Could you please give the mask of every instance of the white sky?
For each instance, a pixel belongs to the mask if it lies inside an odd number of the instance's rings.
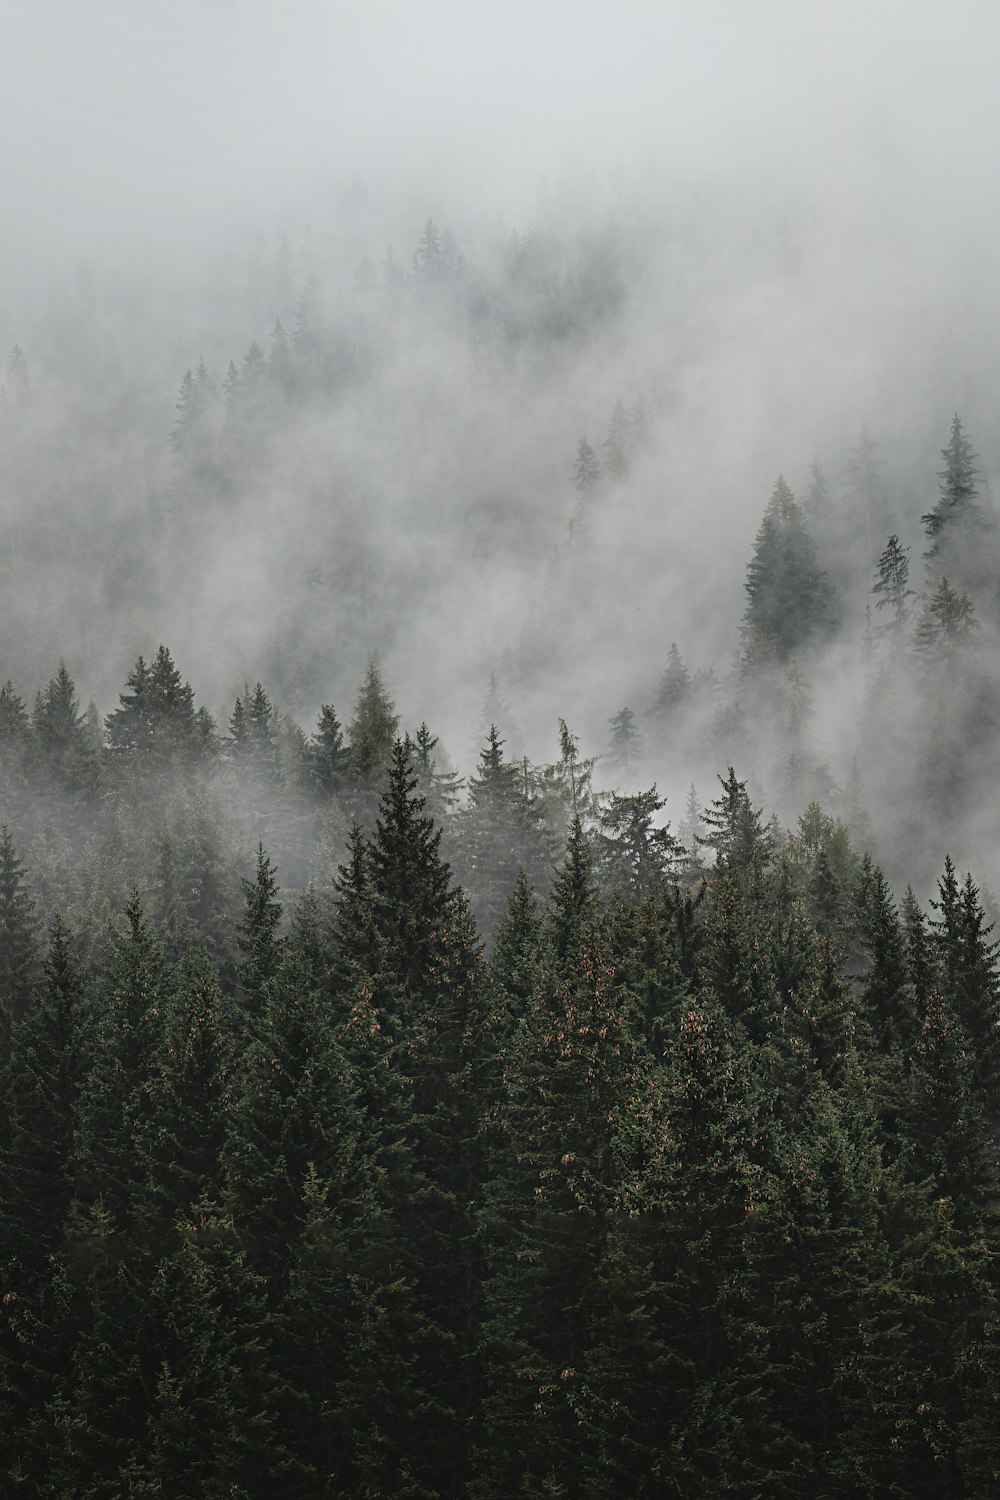
[[[992,222],[997,131],[996,86],[1000,9],[991,3],[846,3],[842,0],[623,0],[600,7],[578,0],[161,0],[0,0],[4,66],[0,81],[0,175],[9,261],[36,264],[155,235],[181,246],[228,222],[267,219],[355,174],[391,194],[397,184],[449,182],[513,209],[529,202],[546,173],[662,165],[690,176],[747,171],[789,177],[863,215],[947,235],[949,214]]]

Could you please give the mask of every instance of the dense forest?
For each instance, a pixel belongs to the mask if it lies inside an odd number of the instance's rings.
[[[0,664],[0,1298],[0,1472],[4,1494],[31,1496],[636,1497],[994,1497],[1000,1489],[997,1174],[1000,1113],[1000,973],[994,919],[1000,522],[973,436],[949,406],[895,471],[865,426],[833,465],[767,481],[746,536],[714,537],[712,455],[676,463],[697,287],[666,321],[677,362],[628,369],[635,307],[656,304],[643,235],[583,215],[567,227],[458,238],[427,220],[407,258],[280,244],[246,298],[280,315],[217,368],[193,356],[176,392],[106,335],[111,311],[87,277],[52,305],[37,367],[27,338],[9,353],[0,408],[4,659]],[[801,465],[804,438],[768,435],[769,473]],[[754,245],[757,271],[789,254],[786,229]]]

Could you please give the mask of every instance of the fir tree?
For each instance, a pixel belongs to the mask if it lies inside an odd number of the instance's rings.
[[[399,719],[385,690],[376,660],[372,658],[368,663],[364,682],[359,693],[348,735],[350,747],[352,773],[361,797],[360,811],[370,813],[375,792],[388,770]]]
[[[968,594],[959,595],[946,578],[941,578],[939,585],[927,601],[925,613],[917,628],[916,644],[922,656],[929,661],[953,658],[956,653],[966,650],[974,641],[974,633],[979,627],[974,608]]]
[[[0,826],[0,1067],[10,1061],[15,1029],[30,1008],[39,965],[37,934],[40,925],[35,913],[35,902],[27,883],[25,868],[17,854],[7,824]]]
[[[681,847],[666,823],[658,822],[667,800],[658,797],[655,785],[647,791],[630,796],[613,794],[600,815],[597,848],[597,863],[602,884],[610,891],[618,892],[629,903],[636,904],[645,896],[652,893],[664,879],[676,877],[681,857]]]
[[[691,694],[691,677],[676,643],[671,643],[666,664],[652,712],[668,725],[674,725],[683,713],[689,702]]]
[[[946,468],[940,472],[940,498],[930,512],[921,517],[929,540],[925,557],[928,573],[939,577],[944,568],[973,540],[982,522],[978,483],[979,472],[975,465],[976,455],[964,431],[959,415],[954,414],[949,442],[942,452]]]
[[[631,776],[642,750],[642,736],[636,724],[632,710],[626,707],[620,710],[609,722],[611,731],[609,743],[608,765],[618,774],[627,778]]]
[[[780,475],[755,540],[754,555],[747,567],[746,589],[747,601],[742,628],[745,661],[752,665],[774,661],[782,662],[802,646],[829,633],[833,617],[832,591],[826,575],[818,566],[815,550],[800,508],[784,480]]]
[[[332,795],[341,789],[347,776],[350,759],[350,752],[345,743],[342,727],[332,705],[323,704],[321,708],[316,728],[309,747],[311,772],[314,781],[324,794]]]
[[[906,601],[916,597],[913,590],[908,587],[909,577],[908,548],[901,547],[896,535],[892,534],[878,560],[872,592],[876,596],[876,610],[890,609],[892,613],[890,619],[881,625],[881,631],[898,641],[904,633],[913,609]]]
[[[257,851],[255,880],[241,879],[244,899],[244,916],[238,928],[237,942],[243,957],[239,972],[242,985],[253,996],[260,997],[276,974],[283,953],[284,943],[278,932],[283,908],[278,898],[278,884],[274,867],[261,842]]]

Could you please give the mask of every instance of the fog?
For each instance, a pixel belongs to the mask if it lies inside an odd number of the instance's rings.
[[[222,727],[244,680],[262,679],[278,706],[310,729],[321,701],[348,711],[372,651],[408,727],[426,718],[463,771],[474,765],[481,707],[491,669],[517,717],[517,750],[552,759],[561,715],[595,755],[606,749],[608,719],[626,704],[646,717],[672,640],[690,666],[727,677],[740,650],[746,564],[779,471],[801,499],[819,459],[836,503],[863,426],[877,442],[885,497],[921,590],[922,515],[933,506],[952,414],[960,412],[985,478],[997,485],[997,206],[991,187],[997,123],[993,71],[1000,18],[987,4],[747,4],[297,3],[50,3],[3,6],[9,68],[0,93],[5,231],[0,252],[0,347],[25,351],[35,404],[3,457],[4,661],[0,669],[29,700],[64,656],[83,695],[109,711],[133,659],[164,641]],[[179,382],[201,359],[217,387],[255,339],[268,354],[275,320],[301,333],[306,287],[324,367],[321,395],[291,398],[218,474],[185,470],[171,441]],[[994,828],[974,812],[989,790],[989,749],[965,758],[970,784],[954,821],[941,813],[901,846],[891,827],[922,793],[903,735],[867,779],[888,860],[934,868],[949,843],[995,882]],[[727,755],[769,806],[793,816],[780,725],[727,738],[700,725],[661,744],[648,724],[644,772],[667,792],[675,820],[692,777],[706,800]],[[866,687],[860,606],[811,672],[814,752],[842,789],[856,757]],[[616,401],[649,407],[649,432],[623,484],[605,487],[572,539],[574,454],[584,434],[600,456]],[[451,238],[458,269],[449,295],[393,292],[386,247],[408,274],[428,219]],[[541,312],[511,270],[513,234],[532,239],[555,333],[530,335]],[[996,640],[983,604],[982,655]]]

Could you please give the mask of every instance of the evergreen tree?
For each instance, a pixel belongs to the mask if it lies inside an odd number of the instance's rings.
[[[653,708],[653,714],[669,725],[675,724],[687,706],[691,695],[691,677],[676,644],[671,643],[667,661]]]
[[[342,728],[333,706],[324,704],[321,708],[316,728],[309,747],[311,772],[314,781],[324,794],[333,795],[343,787],[348,771],[351,753],[345,744]]]
[[[371,657],[366,670],[366,675],[355,706],[354,717],[348,732],[353,777],[360,796],[359,811],[370,814],[375,793],[389,767],[399,719],[383,685],[377,662]]]
[[[57,1249],[71,1199],[70,1150],[80,1080],[78,1018],[81,982],[65,925],[58,911],[52,919],[48,950],[34,1003],[13,1026],[13,1057],[7,1073],[10,1137],[2,1167],[5,1229],[2,1237],[6,1253],[18,1256],[25,1267],[32,1265],[37,1272]]]
[[[5,822],[0,829],[0,1068],[10,1060],[15,1029],[30,1009],[39,963],[37,935],[40,924],[35,914],[35,902],[27,883],[25,868],[15,849],[8,827]]]
[[[248,993],[257,998],[261,997],[277,972],[284,948],[284,941],[278,932],[283,908],[278,898],[278,884],[274,867],[261,842],[257,851],[255,880],[241,879],[244,898],[244,916],[238,928],[237,943],[244,957],[239,970],[241,982]]]
[[[636,904],[645,896],[652,893],[664,878],[676,878],[681,856],[681,847],[669,828],[669,823],[659,824],[658,819],[666,804],[666,799],[658,797],[655,785],[647,791],[628,796],[613,793],[600,815],[597,845],[597,864],[602,884],[610,891],[617,892],[631,904]]]
[[[974,1056],[973,1075],[984,1106],[995,1124],[1000,1122],[1000,979],[997,962],[1000,943],[989,939],[995,925],[987,921],[977,888],[968,873],[960,886],[951,859],[946,857],[944,871],[938,886],[938,900],[931,903],[938,916],[932,924],[943,990],[967,1036]]]
[[[0,689],[0,751],[11,749],[20,750],[25,745],[29,731],[29,718],[23,703],[14,690],[12,682],[8,679]]]
[[[580,944],[566,959],[565,979],[542,971],[511,1046],[483,1225],[489,1272],[486,1289],[488,1383],[476,1493],[486,1497],[544,1493],[607,1494],[600,1486],[602,1451],[611,1414],[605,1389],[622,1389],[608,1377],[599,1329],[613,1324],[607,1266],[614,1214],[630,1184],[627,1141],[633,1094],[641,1098],[648,1083],[645,1060],[630,1038],[613,969],[593,935],[580,930]],[[582,915],[567,889],[563,916]]]
[[[426,723],[422,721],[412,741],[408,734],[403,741],[416,777],[419,789],[427,804],[430,813],[443,824],[456,807],[463,784],[457,772],[453,770],[437,770],[438,760],[434,753],[438,745],[438,738],[432,734]]]
[[[468,805],[457,814],[457,861],[463,886],[468,892],[482,934],[488,941],[494,937],[521,868],[528,869],[534,879],[541,879],[546,870],[549,850],[541,829],[539,810],[525,798],[519,767],[504,760],[503,741],[495,726],[491,726],[480,756],[478,770],[468,781]]]
[[[82,1052],[83,1078],[74,1139],[73,1158],[78,1197],[82,1205],[81,1230],[87,1239],[98,1236],[102,1256],[128,1227],[140,1192],[135,1149],[145,1121],[150,1072],[162,1025],[160,1006],[164,967],[162,950],[149,931],[137,889],[133,889],[125,909],[126,933],[114,940],[108,970],[89,997],[80,1017],[85,1039]]]
[[[615,773],[629,778],[635,767],[636,762],[642,751],[642,736],[636,724],[633,712],[627,707],[620,710],[609,722],[611,730],[608,763]]]
[[[593,878],[593,856],[589,842],[577,815],[571,824],[564,863],[553,886],[547,919],[558,963],[563,966],[579,954],[593,924],[597,911],[597,896]]]
[[[191,686],[182,679],[167,648],[161,644],[151,668],[140,655],[125,684],[131,691],[119,695],[120,707],[106,718],[108,748],[117,755],[152,755],[161,763],[176,756],[195,753],[200,744]]]
[[[863,562],[867,572],[875,563],[876,538],[887,533],[890,522],[890,513],[880,473],[882,465],[877,456],[877,445],[864,426],[857,444],[850,454],[848,469],[848,517],[855,544],[852,550]]]
[[[916,597],[913,590],[908,587],[909,575],[908,548],[901,547],[896,535],[892,533],[878,560],[872,593],[876,596],[876,608],[880,610],[886,608],[892,611],[891,618],[881,626],[881,631],[897,641],[902,638],[912,611],[907,601]]]
[[[951,660],[958,653],[967,649],[974,640],[974,633],[979,627],[972,602],[967,594],[959,595],[946,578],[941,578],[939,585],[927,601],[925,614],[918,624],[916,643],[925,660]]]
[[[50,680],[45,690],[37,695],[32,715],[32,728],[34,743],[45,765],[70,789],[86,789],[94,785],[97,768],[84,725],[84,715],[80,713],[75,684],[64,663],[60,662],[56,677]]]
[[[745,782],[739,782],[731,765],[726,778],[718,777],[722,791],[720,797],[702,811],[702,821],[710,831],[700,840],[704,846],[715,850],[720,866],[742,878],[765,867],[772,857],[772,837],[763,827],[761,810],[752,808]]]
[[[968,580],[972,549],[980,542],[984,518],[979,499],[979,472],[975,465],[976,455],[958,416],[954,414],[949,442],[942,452],[946,467],[940,473],[940,497],[932,509],[922,517],[928,540],[925,561],[929,577],[939,577],[947,570],[963,582]]]
[[[572,479],[577,498],[571,526],[571,539],[579,541],[585,529],[593,501],[602,481],[602,469],[596,453],[583,435],[578,444],[572,472]]]
[[[745,661],[752,665],[774,661],[783,662],[802,646],[829,633],[833,618],[832,591],[827,577],[818,566],[815,549],[800,508],[783,478],[779,477],[755,540],[754,554],[747,568],[746,594],[747,601],[742,628]]]

